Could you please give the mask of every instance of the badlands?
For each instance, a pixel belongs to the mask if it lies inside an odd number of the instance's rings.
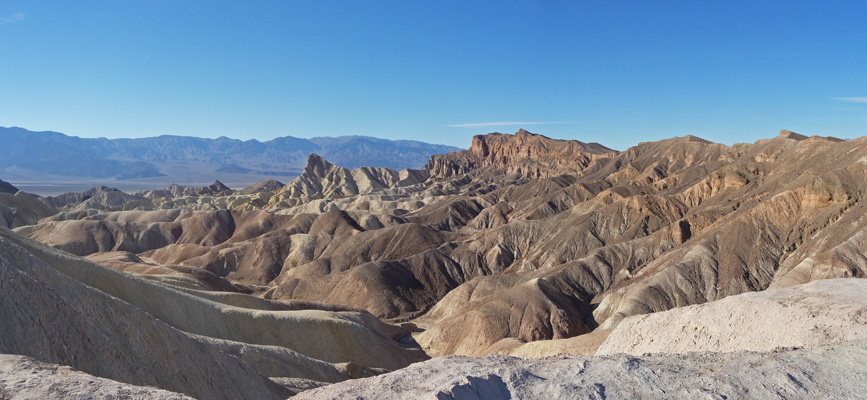
[[[475,137],[470,149],[432,156],[424,169],[343,168],[311,153],[301,175],[285,184],[270,179],[237,192],[219,182],[200,188],[179,186],[130,194],[106,187],[51,197],[34,197],[0,181],[0,399],[71,398],[259,399],[310,398],[550,398],[603,399],[867,398],[867,279],[867,202],[867,138],[844,140],[781,131],[775,138],[728,146],[689,136],[639,144],[622,152],[597,144],[552,139],[522,130],[513,135],[495,133]]]

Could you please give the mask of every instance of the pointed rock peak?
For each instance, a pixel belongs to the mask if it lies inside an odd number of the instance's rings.
[[[524,129],[519,129],[516,133],[515,135],[534,135],[534,134]]]
[[[333,165],[322,157],[315,153],[311,153],[308,157],[307,163],[305,167],[304,172],[308,174],[313,174],[319,176],[323,175],[326,170],[330,169]]]
[[[785,138],[797,140],[802,140],[807,139],[807,137],[803,135],[793,132],[786,130],[781,130],[778,136],[778,138]]]
[[[222,192],[231,191],[231,189],[227,186],[218,180],[215,180],[214,184],[211,185],[204,188],[203,189],[213,193],[218,193]]]
[[[315,153],[311,153],[308,157],[307,163],[308,165],[315,164],[313,165],[324,164],[330,164],[328,161],[319,155]]]
[[[17,192],[18,192],[18,188],[7,182],[0,180],[0,192],[10,193],[13,194]]]

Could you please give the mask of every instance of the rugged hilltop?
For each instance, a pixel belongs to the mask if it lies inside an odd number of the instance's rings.
[[[466,173],[484,167],[494,167],[502,172],[514,173],[532,178],[545,178],[559,175],[579,172],[585,168],[600,155],[615,154],[617,152],[597,143],[589,144],[572,140],[553,140],[521,129],[513,135],[494,133],[483,136],[474,136],[469,150],[432,156],[426,168],[433,176],[445,178],[458,174]]]
[[[556,140],[521,130],[513,135],[495,133],[474,137],[471,149],[431,157],[425,169],[342,168],[313,153],[299,177],[282,186],[246,192],[182,191],[120,208],[65,205],[67,211],[16,229],[15,233],[159,285],[275,303],[329,304],[342,310],[359,309],[414,333],[414,339],[429,356],[507,354],[530,356],[566,352],[594,354],[601,345],[604,349],[652,348],[649,343],[692,343],[682,332],[666,332],[664,326],[678,327],[690,318],[661,316],[688,306],[720,304],[744,294],[791,287],[829,278],[864,278],[867,266],[862,238],[867,230],[862,188],[867,187],[867,137],[848,141],[783,131],[775,138],[728,146],[689,136],[639,144],[619,153],[596,143]],[[805,333],[794,341],[765,341],[780,346],[826,346],[836,341],[861,338],[848,324],[859,319],[850,315],[830,341]],[[789,309],[780,322],[807,325],[814,323],[807,307]],[[748,347],[702,347],[659,347],[661,352],[767,350]],[[781,365],[818,357],[816,351],[771,357]],[[659,335],[639,334],[634,322],[650,313],[646,327]],[[793,303],[803,292],[783,292],[780,296]],[[761,318],[761,306],[755,312],[735,319]],[[366,367],[395,368],[395,364],[375,365],[366,360]],[[756,342],[756,337],[744,337],[738,344]],[[706,317],[707,324],[726,318]]]

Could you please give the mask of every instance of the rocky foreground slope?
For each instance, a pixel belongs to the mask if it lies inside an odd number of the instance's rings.
[[[391,399],[414,398],[505,399],[514,398],[615,399],[655,398],[665,399],[726,398],[776,399],[839,398],[862,398],[867,387],[867,318],[867,279],[830,279],[767,292],[743,294],[710,303],[625,319],[606,339],[595,356],[550,356],[546,358],[528,359],[504,356],[474,358],[450,356],[419,363],[389,374],[336,384],[302,393],[298,398],[362,398]]]
[[[297,399],[620,399],[812,399],[821,398],[852,399],[863,398],[867,385],[864,364],[867,360],[867,342],[855,342],[812,349],[784,350],[766,353],[692,353],[685,355],[650,355],[639,357],[620,355],[594,357],[561,355],[542,359],[526,359],[497,355],[474,358],[455,356],[443,357],[413,365],[400,371],[378,377],[346,382],[304,392]]]
[[[854,340],[867,340],[867,279],[828,279],[782,289],[743,294],[708,303],[657,313],[632,316],[621,322],[598,350],[596,354],[609,354],[682,353],[698,351],[768,351],[783,347],[813,347],[826,344]]]
[[[156,388],[131,385],[93,376],[73,369],[69,367],[39,362],[29,357],[3,354],[0,358],[0,398],[5,399],[30,400],[78,400],[101,399],[142,399],[165,400],[190,400],[190,397]]]
[[[0,228],[0,340],[0,353],[26,355],[43,362],[70,366],[93,375],[135,385],[154,386],[200,398],[285,398],[293,393],[293,385],[337,381],[402,367],[427,358],[412,342],[399,339],[409,334],[400,327],[384,324],[368,313],[317,304],[271,302],[239,294],[224,296],[207,292],[178,290],[106,268],[47,247]]]

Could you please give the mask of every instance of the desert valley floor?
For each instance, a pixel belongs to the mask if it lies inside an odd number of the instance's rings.
[[[867,137],[849,140],[782,132],[774,138],[728,146],[689,136],[644,143],[619,152],[598,144],[553,139],[524,131],[476,136],[469,149],[432,156],[424,169],[342,168],[313,153],[299,176],[285,184],[270,179],[236,191],[219,182],[203,187],[173,186],[130,194],[106,187],[39,198],[0,180],[0,399],[182,399],[389,398],[473,399],[544,398],[611,399],[867,398],[867,279],[867,172]]]

